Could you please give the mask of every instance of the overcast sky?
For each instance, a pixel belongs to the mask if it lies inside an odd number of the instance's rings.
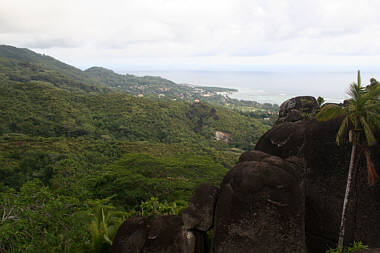
[[[119,69],[212,69],[253,70],[275,65],[285,69],[292,65],[300,68],[304,65],[317,68],[348,69],[368,68],[380,70],[380,0],[374,0],[201,0],[109,0],[105,1],[87,0],[0,0],[0,44],[7,44],[19,47],[26,47],[41,53],[45,53],[75,66],[83,68],[98,65]]]

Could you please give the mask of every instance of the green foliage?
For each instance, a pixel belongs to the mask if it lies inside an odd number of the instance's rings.
[[[185,207],[186,207],[184,202],[183,202],[179,205],[175,202],[168,203],[165,199],[162,203],[155,197],[151,197],[148,201],[143,201],[140,205],[140,212],[142,216],[150,216],[171,215],[177,215],[182,212]]]
[[[86,226],[84,219],[78,214],[85,208],[79,200],[72,196],[64,196],[54,194],[38,180],[33,180],[24,184],[19,193],[12,190],[5,191],[0,192],[0,209],[2,213],[6,214],[0,222],[0,251],[5,252],[81,252],[89,239],[89,235],[87,231],[82,228]]]
[[[4,45],[0,45],[0,73],[2,73],[0,80],[8,80],[20,82],[28,82],[34,80],[46,82],[53,86],[72,91],[84,93],[98,93],[109,92],[110,90],[103,87],[103,85],[79,69],[61,62],[49,56],[39,54],[27,49],[22,49]]]
[[[105,252],[112,246],[112,242],[120,226],[128,216],[128,214],[124,212],[118,210],[113,206],[109,204],[110,197],[104,200],[89,201],[91,207],[93,205],[92,212],[88,215],[90,216],[89,229],[91,236],[91,241],[90,252]]]
[[[0,224],[1,249],[6,252],[95,252],[110,247],[107,238],[111,239],[114,235],[118,222],[144,210],[144,214],[155,213],[169,214],[181,212],[195,187],[201,182],[209,181],[218,184],[226,171],[234,165],[242,151],[237,149],[224,151],[202,145],[150,143],[146,142],[130,142],[113,140],[109,141],[78,138],[54,137],[56,138],[31,137],[23,135],[8,135],[0,137],[0,212],[9,215],[4,224]],[[41,171],[48,167],[52,173],[47,178]],[[154,195],[158,203],[151,200]],[[146,205],[141,209],[142,201]]]
[[[326,250],[325,253],[349,253],[364,249],[368,249],[368,247],[367,245],[363,245],[362,242],[358,241],[360,242],[354,242],[352,246],[351,247],[343,248],[344,249],[339,248]]]
[[[145,153],[130,153],[103,170],[93,174],[91,180],[96,198],[103,198],[116,194],[113,200],[116,205],[127,207],[139,206],[140,202],[148,200],[152,196],[170,201],[174,201],[178,199],[188,199],[191,195],[194,188],[199,184],[203,182],[210,182],[219,183],[226,172],[225,168],[211,159],[207,156],[190,154],[178,154],[175,156],[155,156]]]
[[[364,131],[367,145],[371,146],[375,144],[376,140],[373,134],[373,129],[375,128],[380,129],[380,118],[379,114],[380,108],[380,103],[379,99],[380,91],[380,86],[378,85],[371,87],[367,90],[360,85],[361,84],[352,83],[348,93],[352,98],[348,101],[348,105],[343,107],[335,104],[331,104],[324,106],[316,116],[317,119],[321,121],[325,121],[339,117],[345,117],[338,132],[336,140],[338,144],[342,144],[347,138],[347,134],[350,127],[353,129],[353,134],[356,135],[362,131]],[[358,136],[354,136],[354,140],[358,140]],[[360,82],[360,75],[358,75],[358,79]]]
[[[322,105],[325,101],[323,97],[318,96],[317,101],[317,102],[320,108]]]
[[[134,97],[124,94],[83,95],[58,89],[45,83],[33,81],[27,83],[0,81],[0,117],[4,120],[0,121],[0,130],[1,134],[14,133],[19,133],[37,136],[51,137],[55,136],[76,137],[83,136],[108,140],[113,138],[131,141],[146,141],[172,143],[179,142],[205,143],[217,145],[214,139],[215,131],[224,131],[231,132],[233,136],[232,146],[244,148],[254,145],[258,138],[270,127],[257,120],[226,109],[212,106],[206,104],[192,105],[187,103],[171,101],[160,101],[152,99]]]

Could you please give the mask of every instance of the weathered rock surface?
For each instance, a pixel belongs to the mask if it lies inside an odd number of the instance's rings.
[[[205,183],[198,186],[198,187],[191,198],[188,203],[188,208],[185,209],[182,215],[184,226],[184,228],[190,230],[190,229],[202,231],[207,232],[213,225],[214,214],[217,197],[218,192],[218,188],[216,186],[209,184]]]
[[[115,238],[110,253],[156,253],[177,252],[192,253],[197,252],[202,253],[205,251],[195,250],[198,248],[203,250],[204,246],[199,244],[203,238],[197,238],[198,234],[185,231],[183,228],[182,217],[178,216],[170,216],[146,217],[136,216],[129,219],[121,225]]]
[[[355,251],[355,253],[380,253],[380,248],[376,248],[378,249],[371,249],[363,250]]]
[[[292,98],[288,100],[281,104],[279,114],[279,118],[277,122],[278,123],[289,122],[293,122],[301,120],[305,118],[307,114],[310,114],[314,112],[319,109],[319,106],[315,98],[311,96],[300,96],[298,97]]]
[[[260,253],[271,252],[301,252],[305,252],[304,222],[304,200],[303,177],[303,167],[299,159],[286,160],[256,151],[244,154],[237,165],[228,172],[222,183],[217,203],[215,219],[215,234],[212,253],[229,252],[256,252]]]
[[[256,145],[256,149],[270,154],[279,156],[285,159],[295,154],[304,160],[306,165],[305,183],[306,195],[306,233],[308,246],[312,252],[324,252],[327,248],[336,246],[347,177],[351,148],[349,144],[338,147],[334,141],[342,119],[337,119],[326,122],[310,121],[303,121],[295,123],[283,123],[275,126],[263,136]],[[370,187],[367,183],[367,171],[365,161],[362,154],[361,158],[357,160],[357,168],[354,178],[353,188],[348,215],[345,243],[349,244],[359,240],[371,247],[380,247],[380,183]],[[380,173],[380,149],[378,145],[372,148],[372,156],[379,175]]]
[[[308,124],[305,134],[304,157],[307,165],[308,171],[306,175],[306,230],[310,247],[315,252],[322,252],[326,247],[322,247],[330,242],[334,245],[337,240],[348,171],[351,148],[350,144],[339,147],[335,144],[335,137],[340,125],[341,120],[335,120],[327,122],[321,122],[313,121]],[[360,241],[374,248],[380,247],[380,184],[378,183],[374,186],[369,186],[367,180],[367,172],[366,163],[362,153],[358,158],[356,164],[357,168],[354,173],[353,178],[352,192],[347,217],[345,239],[345,244],[350,244],[354,241]],[[380,148],[378,145],[372,148],[372,158],[379,174],[380,162]]]
[[[285,158],[292,156],[303,156],[298,152],[302,151],[302,147],[304,142],[305,127],[306,123],[305,121],[301,121],[297,122],[287,122],[280,124],[276,125],[268,131],[261,137],[256,145],[256,150],[259,150],[269,154]]]

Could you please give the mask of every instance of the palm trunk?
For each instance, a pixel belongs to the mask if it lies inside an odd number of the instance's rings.
[[[346,216],[349,199],[350,191],[351,191],[352,175],[354,164],[356,149],[356,144],[354,140],[353,143],[352,148],[348,174],[346,188],[345,196],[343,204],[343,209],[341,219],[340,230],[338,244],[338,248],[343,249],[344,237],[345,232],[345,228]]]

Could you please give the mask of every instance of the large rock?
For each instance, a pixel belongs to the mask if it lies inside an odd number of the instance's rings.
[[[295,154],[304,160],[306,165],[305,178],[306,202],[306,234],[308,246],[312,252],[323,252],[330,247],[336,247],[349,163],[351,147],[349,144],[342,146],[337,146],[335,141],[336,135],[341,123],[342,119],[337,119],[324,122],[320,122],[315,120],[303,121],[295,123],[284,123],[277,125],[261,137],[257,144],[256,149],[272,155],[276,155],[285,159]],[[362,154],[357,161],[357,169],[354,175],[353,187],[348,214],[345,243],[352,244],[354,240],[361,241],[373,248],[380,247],[380,183],[370,187],[367,182],[367,171],[365,161]],[[376,169],[380,176],[380,149],[378,145],[371,149]],[[377,133],[377,140],[380,140],[379,133]]]
[[[213,243],[213,253],[244,252],[256,252],[260,253],[269,252],[298,253],[305,252],[304,221],[304,200],[303,177],[303,167],[299,159],[292,159],[286,160],[256,151],[243,155],[239,163],[227,173],[222,183],[217,203],[215,222],[215,235]]]
[[[214,214],[217,197],[218,192],[218,188],[216,186],[209,184],[205,183],[198,186],[198,187],[191,198],[188,203],[188,208],[185,209],[182,215],[184,226],[185,229],[192,230],[197,230],[207,232],[213,225]]]
[[[204,245],[200,245],[205,238],[198,238],[199,234],[187,231],[183,228],[182,217],[178,216],[161,216],[155,217],[149,216],[142,217],[140,216],[136,216],[129,219],[121,225],[113,242],[110,252],[113,253],[163,253],[172,252],[195,253],[203,253]]]
[[[304,141],[305,128],[306,122],[304,121],[300,121],[298,122],[287,122],[280,124],[276,125],[262,136],[257,143],[255,149],[262,151],[269,154],[285,158],[292,156],[302,156],[301,152]]]
[[[338,147],[335,143],[335,137],[341,123],[341,119],[324,122],[313,121],[308,124],[305,134],[304,153],[308,173],[306,175],[306,230],[308,237],[308,243],[313,252],[321,252],[325,250],[327,245],[336,245],[344,197],[350,157],[351,148],[350,144]],[[345,241],[346,244],[351,244],[355,241],[361,241],[371,247],[376,248],[380,247],[380,184],[369,186],[367,180],[367,171],[366,164],[363,154],[357,156],[356,169],[353,176],[352,192],[349,204],[346,224]],[[378,145],[372,148],[372,157],[379,175],[380,161],[380,148]]]
[[[315,98],[311,96],[301,96],[293,98],[292,98],[282,103],[280,107],[279,116],[277,123],[289,122],[293,122],[301,120],[306,118],[311,114],[315,112],[319,109],[319,106]]]

